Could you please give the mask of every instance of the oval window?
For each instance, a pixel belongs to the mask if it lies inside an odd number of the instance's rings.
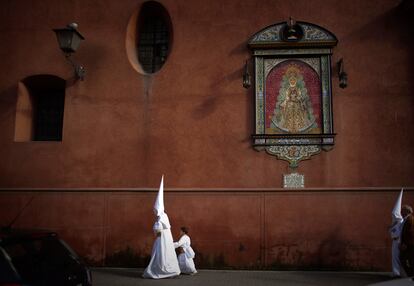
[[[142,4],[137,23],[137,29],[138,33],[137,38],[137,42],[138,60],[142,68],[145,73],[154,73],[161,69],[164,64],[165,63],[169,53],[171,45],[172,34],[171,21],[168,12],[160,3],[153,1],[149,1]]]

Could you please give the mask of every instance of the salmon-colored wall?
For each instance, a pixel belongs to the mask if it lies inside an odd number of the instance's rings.
[[[0,224],[5,224],[25,203],[32,194],[19,192],[20,188],[39,188],[32,203],[24,212],[17,225],[27,227],[44,227],[58,230],[82,255],[99,264],[120,261],[128,256],[143,262],[152,244],[151,230],[154,193],[145,191],[124,191],[120,188],[155,188],[164,173],[167,187],[179,190],[167,196],[167,209],[174,225],[173,233],[177,237],[179,224],[191,226],[199,264],[208,267],[334,267],[358,269],[388,269],[390,241],[386,232],[398,186],[414,186],[414,152],[413,145],[414,105],[412,10],[400,8],[398,0],[360,1],[318,0],[282,1],[277,0],[247,1],[160,0],[170,14],[173,31],[173,44],[166,64],[155,75],[141,75],[129,62],[126,45],[128,23],[143,2],[139,0],[112,1],[108,0],[40,1],[17,0],[0,2],[0,54],[3,73],[0,79],[0,203]],[[267,26],[286,20],[290,15],[295,19],[320,25],[336,35],[339,41],[333,52],[333,114],[336,137],[334,149],[300,163],[297,171],[305,175],[305,186],[317,191],[264,191],[282,187],[282,174],[290,173],[287,163],[252,149],[250,136],[254,131],[254,93],[242,87],[243,65],[251,56],[246,44],[250,36]],[[25,78],[36,74],[51,74],[67,80],[62,142],[14,142],[17,92],[17,84]],[[75,21],[86,39],[73,57],[87,69],[86,80],[72,83],[73,71],[59,49],[52,29],[64,26]],[[335,63],[343,57],[350,85],[345,89],[339,89]],[[79,191],[72,188],[108,188],[112,191],[99,192]],[[41,192],[46,188],[57,188],[57,192]],[[129,246],[133,249],[115,256]]]
[[[315,269],[390,270],[390,260],[391,240],[388,233],[388,228],[391,222],[391,211],[398,194],[398,190],[319,190],[297,191],[273,190],[247,190],[242,192],[231,190],[193,192],[184,190],[166,190],[165,199],[166,211],[170,218],[174,238],[178,239],[180,226],[189,227],[198,267],[207,268],[294,269]],[[152,228],[153,221],[152,206],[157,192],[145,191],[110,190],[90,192],[82,191],[54,192],[0,192],[0,225],[12,221],[23,207],[31,200],[16,221],[14,227],[46,228],[56,231],[81,255],[89,262],[95,265],[144,267],[148,260],[154,239]],[[402,203],[413,203],[414,197],[411,191],[406,190]]]
[[[0,78],[1,146],[0,185],[4,187],[151,187],[157,184],[162,173],[166,174],[169,187],[248,188],[281,187],[283,174],[289,171],[287,163],[265,153],[252,150],[250,136],[254,131],[254,89],[244,90],[241,81],[243,64],[251,56],[246,44],[250,36],[266,26],[283,21],[289,17],[317,24],[333,32],[340,41],[333,54],[333,70],[337,60],[343,57],[349,78],[349,88],[340,90],[335,72],[333,81],[334,122],[337,135],[335,148],[300,164],[298,171],[305,174],[307,187],[371,187],[413,185],[414,156],[412,127],[414,123],[412,70],[413,58],[408,16],[399,8],[397,0],[367,1],[260,1],[187,1],[165,0],[161,2],[170,14],[173,27],[173,44],[167,62],[157,74],[144,76],[131,66],[126,53],[126,38],[129,19],[139,8],[143,1],[21,1],[1,2],[1,44],[2,68],[7,72]],[[67,87],[62,142],[14,142],[17,83],[26,77],[37,74],[52,74],[68,80],[72,77],[72,70],[59,49],[52,28],[61,27],[72,21],[78,22],[80,31],[86,39],[73,57],[87,69],[86,80]]]

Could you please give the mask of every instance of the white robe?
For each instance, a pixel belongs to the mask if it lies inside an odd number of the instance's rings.
[[[178,242],[174,242],[174,246],[175,248],[182,247],[184,251],[184,253],[179,254],[178,259],[181,272],[187,274],[193,274],[197,273],[194,262],[193,260],[195,256],[195,252],[194,251],[191,247],[191,240],[189,236],[184,234],[179,240]]]
[[[401,264],[400,257],[400,248],[399,250],[400,242],[400,238],[402,229],[404,222],[404,220],[401,214],[401,207],[402,203],[403,189],[402,189],[398,197],[391,214],[393,223],[389,230],[392,241],[392,250],[391,248],[392,256],[392,271],[394,276],[399,276],[406,277],[405,272]]]
[[[169,224],[168,218],[165,213],[164,216],[155,223],[153,228],[156,233],[160,233],[160,236],[157,236],[153,246],[151,257],[149,264],[145,270],[143,274],[143,278],[149,278],[158,279],[172,277],[180,275],[180,270],[174,247],[173,240]]]
[[[404,222],[401,218],[401,220],[397,220],[390,229],[389,231],[391,236],[392,242],[392,271],[394,276],[406,276],[401,264],[400,259],[400,252],[399,247],[400,243],[400,239],[403,223]]]

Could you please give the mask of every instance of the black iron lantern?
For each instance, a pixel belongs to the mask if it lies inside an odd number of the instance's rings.
[[[248,62],[247,60],[244,67],[243,78],[243,87],[247,89],[248,88],[251,86],[251,79],[248,68]]]
[[[53,29],[56,35],[58,42],[60,48],[65,54],[66,59],[70,62],[74,69],[76,78],[83,80],[86,72],[83,66],[76,64],[70,57],[72,53],[75,53],[79,46],[81,41],[85,39],[77,30],[78,26],[76,23],[72,23],[63,28],[57,29]]]
[[[338,63],[338,68],[339,86],[343,89],[347,87],[348,83],[348,76],[346,72],[345,72],[343,59],[341,58]]]
[[[67,26],[67,27],[59,29],[53,29],[53,30],[56,34],[60,49],[65,53],[72,53],[76,52],[76,51],[79,46],[81,41],[85,39],[77,30],[78,25],[76,23],[72,23],[68,25]]]

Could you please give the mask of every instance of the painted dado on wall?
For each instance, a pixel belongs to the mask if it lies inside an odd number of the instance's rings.
[[[412,11],[396,0],[366,1],[255,1],[160,1],[168,34],[168,50],[160,47],[157,71],[148,74],[139,63],[140,55],[136,51],[143,1],[32,1],[19,0],[0,2],[0,51],[3,74],[0,80],[0,224],[8,223],[34,194],[35,198],[23,212],[16,226],[49,228],[59,231],[81,255],[101,265],[113,259],[121,262],[115,254],[128,249],[141,260],[149,254],[153,237],[151,233],[153,192],[148,189],[158,186],[161,175],[165,174],[166,189],[177,190],[166,197],[166,209],[172,221],[174,235],[181,224],[189,225],[198,254],[198,263],[207,267],[274,267],[283,266],[316,267],[321,266],[357,269],[388,269],[390,240],[387,231],[391,211],[399,186],[413,186],[414,155],[413,148],[414,103],[412,74],[413,44],[409,28]],[[333,123],[335,127],[335,148],[300,163],[297,171],[305,176],[306,189],[297,192],[282,190],[282,175],[291,172],[287,163],[252,149],[251,136],[254,132],[254,91],[242,88],[243,63],[251,56],[247,46],[250,37],[265,27],[288,20],[290,16],[297,20],[320,25],[335,34],[339,41],[332,58]],[[33,141],[30,91],[36,88],[27,80],[39,75],[47,75],[60,87],[61,80],[65,80],[63,112],[61,141]],[[85,80],[73,82],[73,70],[58,48],[53,30],[72,22],[77,22],[84,39],[74,57],[87,69]],[[338,88],[336,61],[343,57],[349,82],[345,90]],[[406,203],[414,202],[411,193],[407,191]]]
[[[391,211],[399,192],[391,189],[339,190],[278,191],[272,190],[218,190],[212,191],[165,189],[165,205],[172,227],[173,238],[178,239],[180,226],[189,226],[193,247],[196,253],[196,264],[198,268],[265,269],[319,269],[374,270],[391,271],[391,240],[387,231],[391,221]],[[156,190],[128,190],[51,191],[0,193],[0,222],[11,222],[21,208],[31,201],[14,224],[18,227],[48,228],[56,231],[81,255],[91,264],[100,266],[145,267],[148,263],[154,239],[152,228],[154,218],[152,208],[156,195]],[[405,192],[403,203],[412,202],[414,198],[412,192]]]

